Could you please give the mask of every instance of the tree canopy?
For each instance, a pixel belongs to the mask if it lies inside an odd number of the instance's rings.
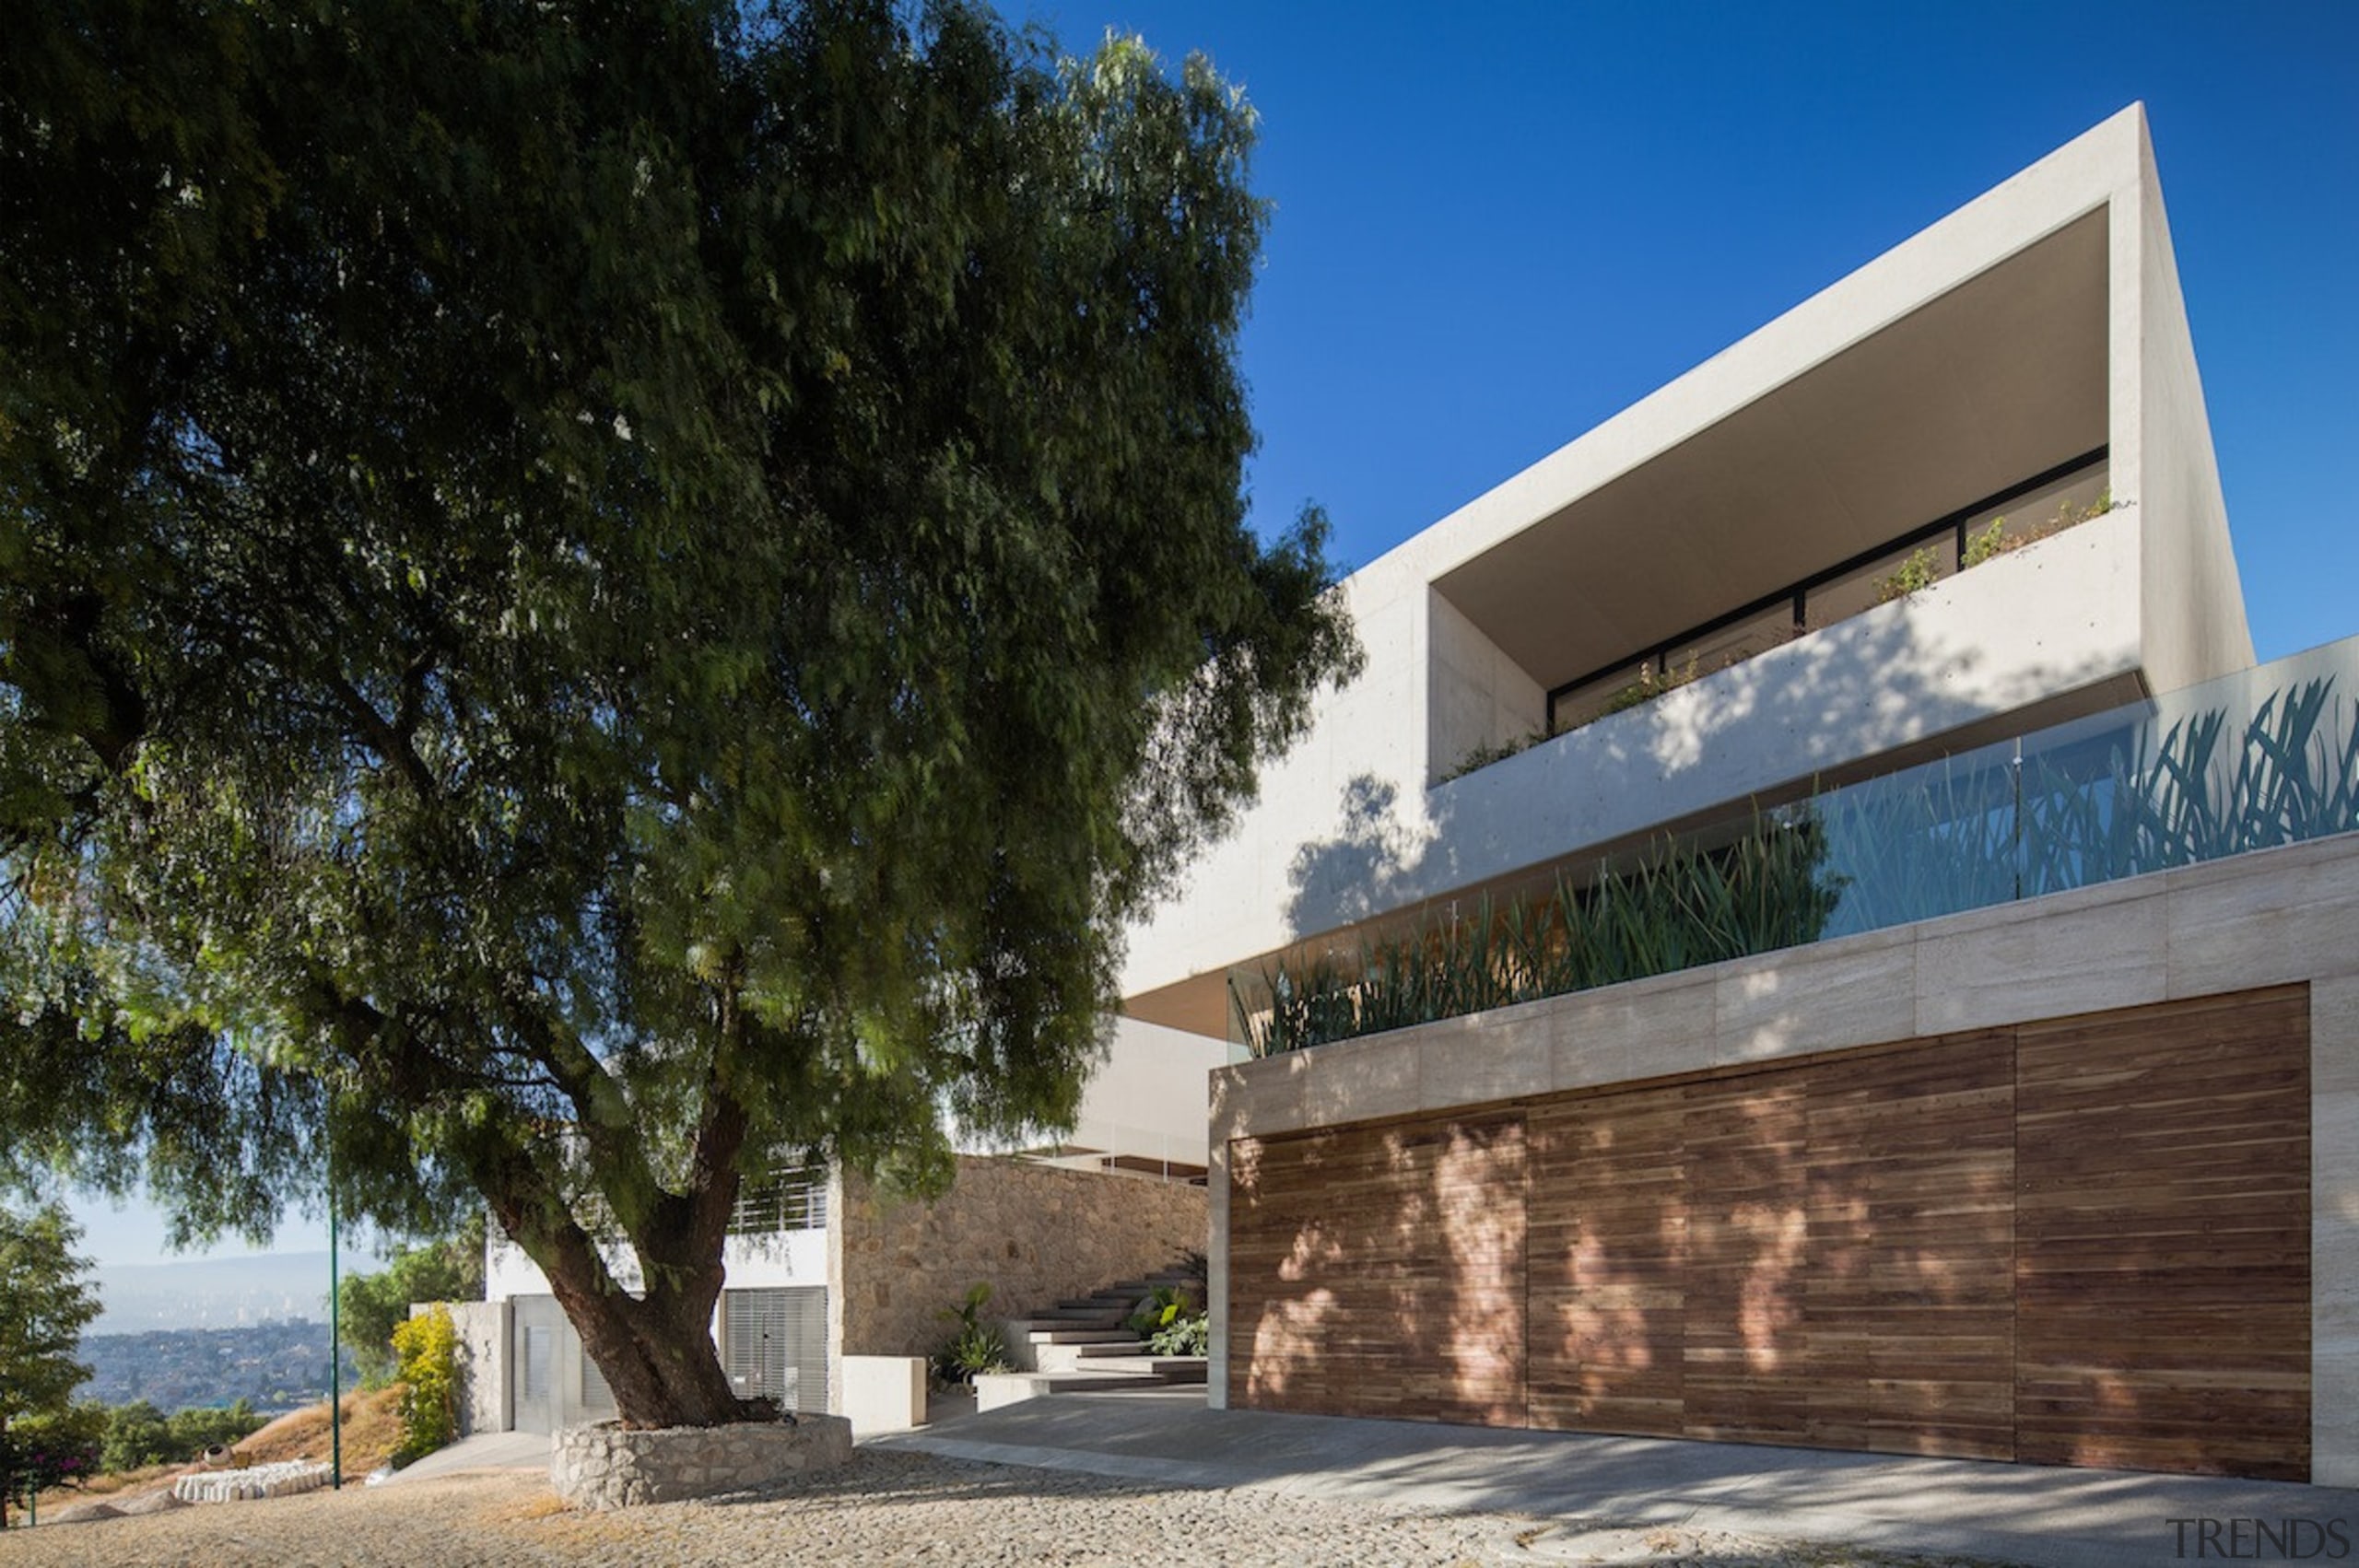
[[[1135,41],[1062,60],[967,3],[641,1],[613,6],[53,2],[16,19],[0,62],[0,1163],[165,1195],[189,1235],[258,1226],[327,1169],[344,1211],[433,1235],[471,1189],[546,1273],[630,1421],[713,1422],[734,1413],[707,1334],[738,1173],[804,1156],[940,1176],[943,1110],[983,1131],[1057,1125],[1097,1059],[1120,931],[1304,727],[1310,692],[1354,660],[1314,514],[1269,544],[1244,526],[1243,464],[1252,439],[1235,349],[1265,213],[1246,181],[1253,115],[1202,60],[1170,73]],[[636,1252],[645,1295],[617,1292],[599,1240]]]
[[[84,1327],[97,1316],[100,1305],[83,1274],[88,1265],[72,1250],[80,1234],[62,1210],[53,1205],[26,1214],[0,1205],[0,1527],[5,1527],[9,1504],[73,1472],[59,1469],[60,1433],[53,1429],[71,1410],[73,1391],[90,1373],[74,1358]]]

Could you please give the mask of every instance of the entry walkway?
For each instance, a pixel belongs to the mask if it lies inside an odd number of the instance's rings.
[[[1677,1526],[1771,1539],[1837,1541],[1901,1551],[1954,1553],[2049,1568],[2146,1568],[2180,1562],[2359,1560],[2359,1492],[2297,1485],[1674,1441],[1604,1437],[1207,1409],[1203,1389],[1074,1395],[1037,1399],[869,1441],[874,1446],[1203,1488],[1253,1487],[1290,1494],[1615,1525]],[[2257,1519],[2295,1549],[2282,1555],[2254,1532]]]
[[[504,1432],[473,1434],[425,1456],[388,1477],[384,1484],[393,1484],[465,1470],[491,1469],[536,1469],[546,1473],[550,1466],[552,1439],[547,1433]],[[361,1479],[347,1475],[347,1486]]]

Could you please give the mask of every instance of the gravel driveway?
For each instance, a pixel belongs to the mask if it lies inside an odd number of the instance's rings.
[[[354,1564],[410,1568],[555,1563],[583,1565],[703,1564],[736,1568],[751,1563],[990,1565],[1176,1564],[1531,1565],[1604,1562],[1800,1568],[1958,1562],[1672,1530],[1622,1530],[1491,1515],[1434,1515],[1250,1491],[1194,1491],[903,1453],[863,1450],[846,1469],[762,1493],[599,1515],[568,1512],[534,1472],[479,1471],[381,1489],[353,1489],[262,1502],[188,1506],[145,1516],[53,1525],[0,1537],[0,1564],[256,1564],[276,1568]]]

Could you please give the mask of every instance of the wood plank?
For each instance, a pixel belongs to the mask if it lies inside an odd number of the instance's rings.
[[[2018,1037],[2017,1242],[2014,1271],[2018,1335],[2015,1394],[2018,1450],[2024,1459],[2307,1480],[2309,1457],[2309,1038],[2306,988],[2294,987],[2025,1026]]]

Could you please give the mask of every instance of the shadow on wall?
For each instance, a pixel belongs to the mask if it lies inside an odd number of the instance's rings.
[[[1289,860],[1285,926],[1291,941],[1353,925],[1594,845],[1625,839],[1656,825],[1764,797],[1795,794],[1825,772],[1929,740],[2123,673],[2123,659],[2097,654],[2071,662],[2016,661],[1992,673],[1992,652],[1945,629],[1947,623],[1906,603],[1812,636],[1548,741],[1405,801],[1399,783],[1362,773],[1343,785],[1333,835],[1300,845]]]
[[[1522,1117],[1511,1114],[1429,1127],[1354,1129],[1237,1145],[1232,1154],[1231,1323],[1251,1325],[1244,1353],[1231,1356],[1231,1394],[1238,1404],[1294,1410],[1516,1425],[1523,1422],[1525,1316],[1524,1141]]]
[[[2013,1457],[2012,1052],[1920,1048],[1710,1081],[1550,1099],[1514,1111],[1240,1141],[1235,1147],[1230,1238],[1231,1399],[1241,1408],[2001,1458]]]

